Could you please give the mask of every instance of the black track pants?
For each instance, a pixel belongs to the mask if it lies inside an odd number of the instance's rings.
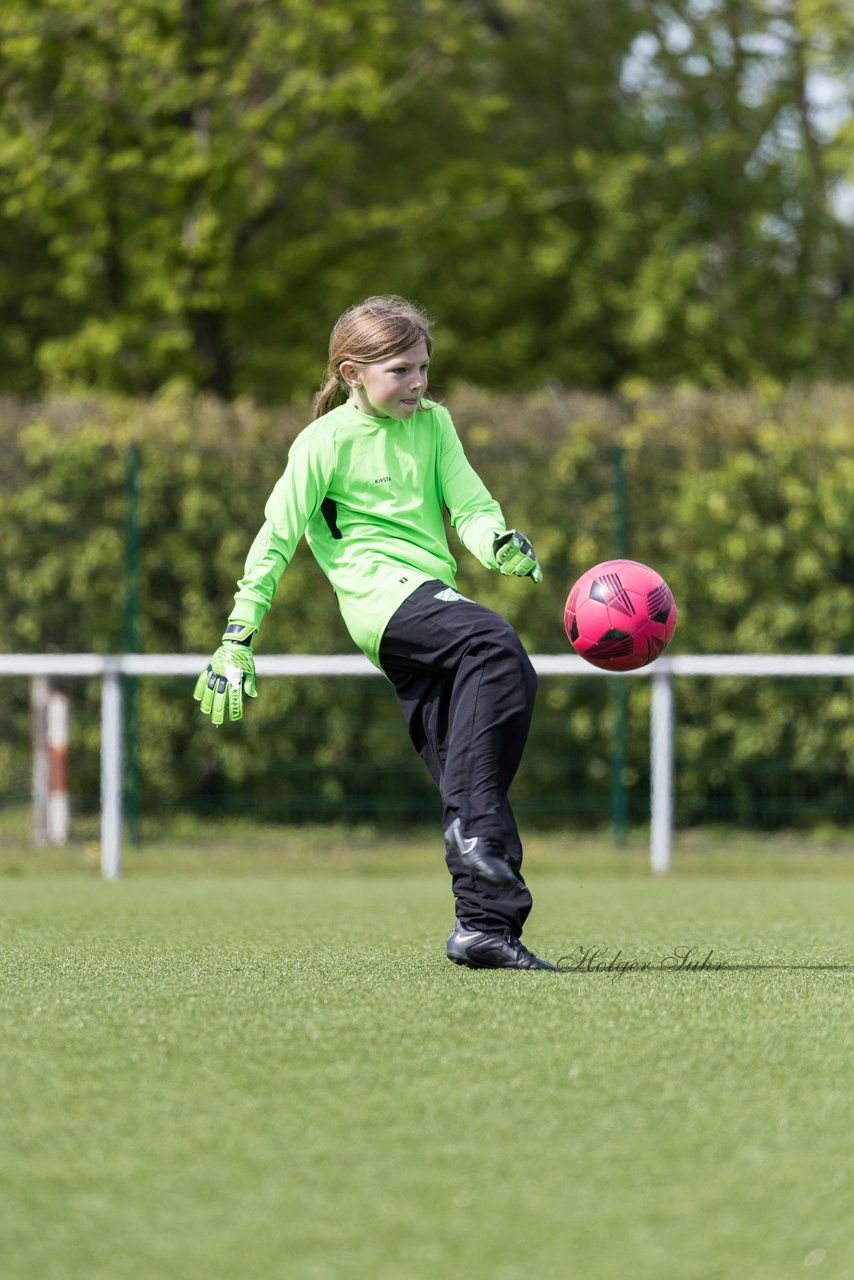
[[[471,927],[490,930],[508,929],[518,937],[533,903],[521,874],[522,844],[507,793],[523,754],[531,721],[537,684],[535,671],[512,626],[496,612],[453,593],[438,580],[420,586],[393,615],[385,631],[379,651],[380,664],[395,687],[411,739],[437,784],[444,806],[444,829],[459,816],[464,836],[484,839],[490,852],[503,853],[516,873],[516,884],[496,885],[471,875],[452,853],[447,856],[458,918]]]

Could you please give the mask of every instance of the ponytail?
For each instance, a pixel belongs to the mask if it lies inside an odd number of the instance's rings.
[[[333,408],[335,400],[341,390],[339,378],[335,373],[330,373],[314,398],[314,418],[316,419],[326,414]]]

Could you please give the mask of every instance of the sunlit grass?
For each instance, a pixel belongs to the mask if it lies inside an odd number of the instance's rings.
[[[472,973],[446,963],[443,947],[453,908],[444,874],[289,874],[252,877],[134,875],[115,885],[88,874],[7,878],[0,889],[0,994],[4,1027],[0,1055],[0,1226],[4,1274],[19,1280],[211,1280],[215,1277],[405,1280],[460,1274],[471,1280],[558,1280],[576,1274],[600,1280],[774,1280],[810,1272],[843,1280],[854,1266],[849,1197],[850,1149],[854,884],[804,875],[617,877],[538,871],[532,856],[530,878],[537,903],[525,940],[567,970],[557,974]],[[673,965],[686,948],[710,964],[698,972]],[[626,968],[604,967],[619,953]]]

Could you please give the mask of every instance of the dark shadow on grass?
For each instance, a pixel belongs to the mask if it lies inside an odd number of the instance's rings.
[[[724,962],[711,966],[711,970],[721,972],[761,971],[765,970],[780,971],[815,971],[838,972],[854,972],[854,962],[839,964],[832,963],[796,964],[769,961],[752,963],[734,963]],[[691,970],[674,969],[673,972],[683,972]]]
[[[795,972],[854,973],[854,962],[821,961],[817,962],[755,961],[747,962],[716,960],[711,953],[702,960],[678,959],[670,956],[660,960],[625,959],[621,953],[609,959],[598,958],[594,955],[586,957],[563,956],[557,962],[557,971],[568,976],[602,974],[619,977],[630,973],[695,974],[741,973],[756,972]]]

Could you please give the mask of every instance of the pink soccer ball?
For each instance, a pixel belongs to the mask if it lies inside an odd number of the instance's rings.
[[[672,592],[660,574],[645,564],[627,559],[616,559],[597,564],[582,575],[573,586],[566,601],[564,620],[566,633],[576,653],[590,663],[605,670],[623,672],[641,668],[658,658],[670,642],[676,627],[677,609]]]

